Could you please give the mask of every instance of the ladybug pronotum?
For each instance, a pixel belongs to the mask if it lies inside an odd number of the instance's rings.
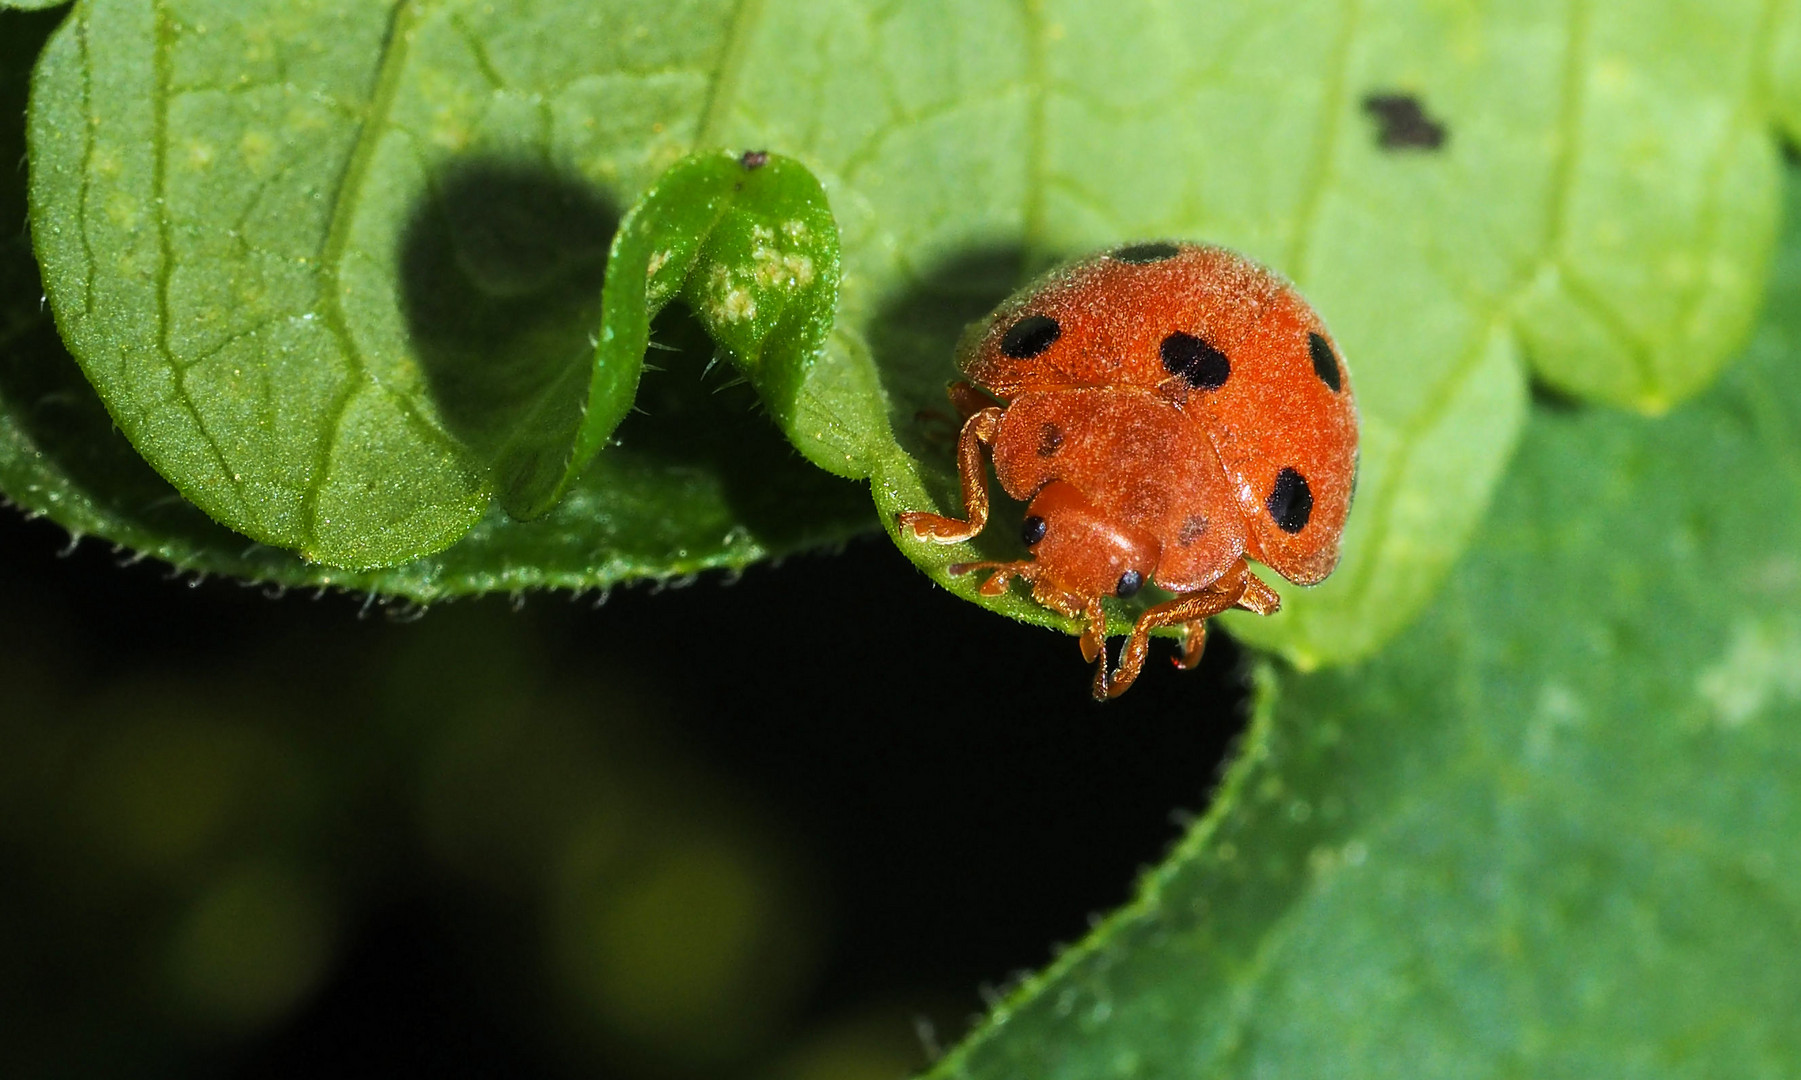
[[[980,591],[998,596],[1015,577],[1028,582],[1036,602],[1084,623],[1080,650],[1097,667],[1092,690],[1099,700],[1123,693],[1142,669],[1152,630],[1177,626],[1185,635],[1178,667],[1193,667],[1204,650],[1207,618],[1233,607],[1270,615],[1280,598],[1248,568],[1248,558],[1301,585],[1316,584],[1333,570],[1354,487],[1358,433],[1352,388],[1342,356],[1319,316],[1288,281],[1239,254],[1213,246],[1159,242],[1119,248],[1061,268],[1023,290],[964,333],[958,363],[968,380],[950,386],[951,401],[965,417],[957,448],[965,519],[903,511],[897,522],[917,538],[952,545],[981,533],[990,515],[982,454],[986,448],[1006,493],[1028,503],[1021,536],[1031,556],[1016,562],[957,564],[950,572],[991,571]],[[1149,583],[1174,595],[1140,614],[1112,672],[1107,669],[1105,597],[1131,597]]]

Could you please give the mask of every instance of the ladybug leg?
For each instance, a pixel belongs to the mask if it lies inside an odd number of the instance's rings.
[[[1243,595],[1236,601],[1235,606],[1259,615],[1268,615],[1277,612],[1281,606],[1281,599],[1275,590],[1255,576],[1247,568],[1244,573],[1245,585]]]
[[[1245,595],[1251,576],[1244,562],[1240,561],[1216,582],[1148,609],[1141,614],[1121,653],[1119,665],[1109,683],[1097,678],[1095,693],[1097,699],[1117,697],[1127,689],[1138,675],[1148,654],[1150,633],[1156,629],[1187,624],[1188,633],[1179,667],[1191,667],[1199,660],[1205,644],[1204,620],[1238,604]]]
[[[1186,670],[1194,668],[1200,661],[1206,645],[1207,631],[1205,620],[1195,619],[1186,624],[1181,656],[1173,661],[1178,669]]]
[[[1001,595],[1014,577],[1019,577],[1029,582],[1034,581],[1040,567],[1034,562],[1028,560],[1009,563],[984,562],[952,564],[947,570],[954,575],[987,570],[993,571],[992,575],[977,590],[985,595],[992,596]]]
[[[1096,664],[1092,687],[1092,695],[1097,700],[1105,700],[1110,697],[1108,663],[1105,649],[1107,637],[1107,618],[1098,597],[1089,602],[1083,612],[1086,624],[1080,639],[1080,648],[1085,659]]]
[[[979,533],[986,525],[989,509],[989,501],[985,484],[983,446],[991,446],[998,434],[1003,410],[997,406],[987,406],[969,417],[962,429],[958,443],[958,463],[966,520],[960,520],[922,511],[904,511],[896,517],[900,528],[911,528],[916,538],[942,544],[952,544],[967,541]]]
[[[995,405],[995,400],[970,382],[961,380],[951,383],[947,388],[947,396],[962,417],[967,418]]]
[[[1107,625],[1107,618],[1098,597],[1091,600],[1082,612],[1086,624],[1080,639],[1080,648],[1085,660],[1092,662],[1102,659],[1101,669],[1096,673],[1099,684],[1104,684],[1105,670],[1104,655]]]

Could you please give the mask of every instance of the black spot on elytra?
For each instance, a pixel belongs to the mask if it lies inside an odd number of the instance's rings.
[[[1000,346],[1002,353],[1013,359],[1029,359],[1042,353],[1058,340],[1061,335],[1061,327],[1055,319],[1042,315],[1029,315],[1014,323],[1003,336]]]
[[[1223,386],[1229,377],[1231,368],[1230,362],[1226,355],[1200,338],[1177,330],[1166,337],[1160,347],[1162,363],[1171,374],[1182,376],[1193,388],[1213,390]]]
[[[1341,389],[1341,379],[1337,359],[1329,342],[1319,333],[1309,333],[1309,349],[1315,373],[1335,393]]]
[[[1031,547],[1041,541],[1046,534],[1048,526],[1045,518],[1035,515],[1025,517],[1022,524],[1022,539],[1026,546]]]
[[[1180,253],[1180,246],[1169,242],[1150,242],[1130,245],[1111,252],[1109,257],[1117,261],[1138,265],[1148,264],[1167,260],[1174,257]]]
[[[1192,515],[1183,522],[1177,536],[1178,546],[1188,547],[1199,541],[1209,527],[1208,519],[1202,515]]]
[[[1060,449],[1064,438],[1060,428],[1054,423],[1046,422],[1041,427],[1039,444],[1037,448],[1037,454],[1041,457],[1051,457]]]
[[[1143,584],[1143,576],[1138,570],[1126,570],[1119,579],[1116,588],[1116,595],[1121,598],[1128,598],[1138,592]]]
[[[1448,139],[1448,132],[1444,124],[1428,116],[1419,99],[1409,94],[1395,93],[1371,93],[1363,99],[1363,109],[1377,122],[1377,145],[1385,150],[1415,150],[1436,151],[1442,148]]]
[[[1266,501],[1266,506],[1272,518],[1283,531],[1293,534],[1299,532],[1307,525],[1313,504],[1313,499],[1307,480],[1292,467],[1284,467],[1279,474],[1275,485]]]

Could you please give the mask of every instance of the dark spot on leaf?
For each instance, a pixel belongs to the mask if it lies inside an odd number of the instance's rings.
[[[1530,396],[1533,405],[1548,412],[1563,414],[1573,414],[1582,410],[1585,404],[1576,397],[1535,377],[1529,383]]]
[[[1064,436],[1057,424],[1047,422],[1042,425],[1037,453],[1041,457],[1051,457],[1061,448]]]
[[[1154,263],[1172,258],[1180,253],[1179,245],[1168,242],[1150,242],[1131,245],[1118,249],[1110,253],[1109,257],[1117,261],[1138,265]]]
[[[747,170],[754,170],[762,167],[767,164],[769,157],[768,151],[762,150],[747,150],[740,156],[740,164]]]
[[[1128,598],[1137,593],[1143,585],[1143,576],[1138,570],[1126,570],[1119,579],[1116,588],[1116,595],[1121,598]]]
[[[1160,347],[1162,363],[1171,374],[1181,376],[1193,387],[1199,389],[1216,389],[1224,385],[1229,378],[1231,367],[1229,359],[1220,351],[1200,338],[1177,330],[1166,337]]]
[[[1284,467],[1278,475],[1275,485],[1266,501],[1266,506],[1272,518],[1283,531],[1293,534],[1301,531],[1308,523],[1313,503],[1313,499],[1307,480],[1292,467]]]
[[[1191,515],[1183,523],[1178,533],[1177,538],[1178,545],[1184,547],[1192,546],[1204,535],[1209,527],[1208,519],[1202,515]]]
[[[1029,315],[1013,324],[1003,336],[1000,347],[1005,356],[1015,359],[1029,359],[1042,353],[1058,340],[1061,335],[1061,328],[1055,319],[1042,315]]]
[[[1309,333],[1309,349],[1315,373],[1335,393],[1341,389],[1341,379],[1337,359],[1330,343],[1319,333]]]
[[[1372,93],[1363,98],[1363,108],[1377,123],[1377,143],[1383,150],[1414,150],[1437,151],[1448,141],[1448,132],[1444,124],[1428,116],[1419,99],[1409,94],[1397,93]]]
[[[1041,541],[1046,534],[1048,526],[1044,518],[1036,515],[1026,516],[1022,524],[1022,539],[1027,547],[1035,545]]]

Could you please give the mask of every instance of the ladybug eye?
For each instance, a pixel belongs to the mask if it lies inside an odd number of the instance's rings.
[[[1139,591],[1143,583],[1143,576],[1136,570],[1126,570],[1119,579],[1116,588],[1116,595],[1121,598],[1128,598]]]
[[[1042,517],[1034,515],[1024,518],[1022,532],[1022,539],[1028,547],[1036,544],[1043,539],[1047,531],[1047,521]]]
[[[1061,335],[1061,327],[1055,319],[1042,315],[1029,315],[1015,323],[1007,330],[1000,343],[1000,349],[1007,356],[1014,359],[1029,359],[1042,353],[1058,340]]]

